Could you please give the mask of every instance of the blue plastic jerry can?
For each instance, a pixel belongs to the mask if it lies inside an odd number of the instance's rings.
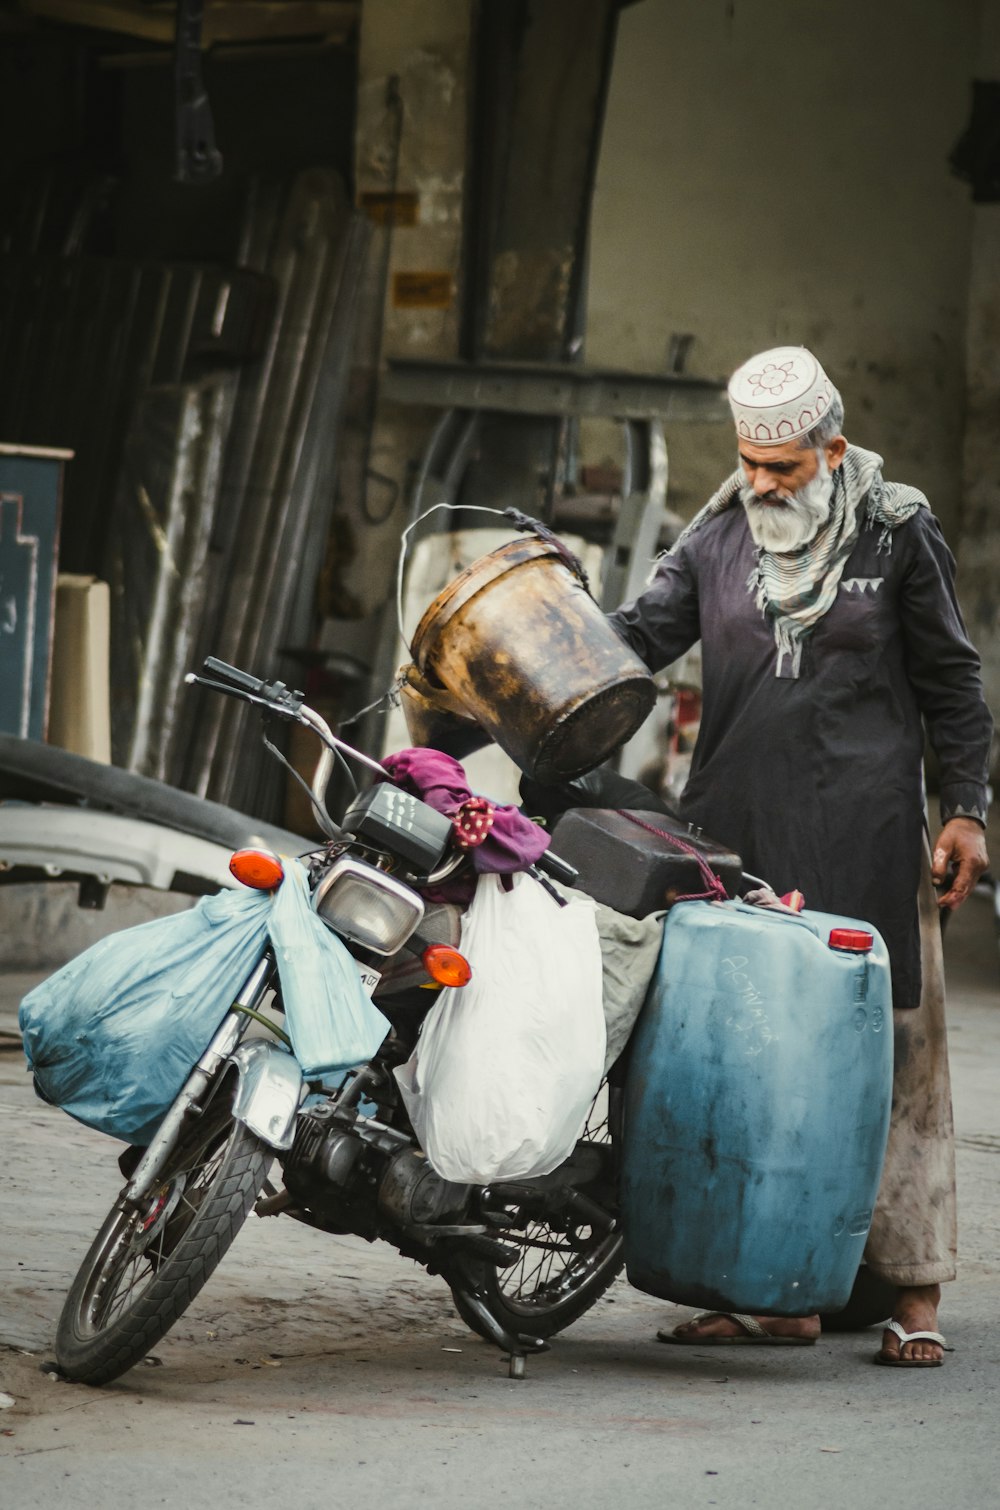
[[[868,923],[807,910],[795,916],[736,903],[681,902],[668,914],[657,972],[633,1036],[626,1085],[622,1201],[627,1274],[635,1288],[676,1302],[730,1311],[796,1316],[838,1309],[847,1303],[865,1245],[879,1184],[889,1126],[893,1047],[889,958],[884,942]]]

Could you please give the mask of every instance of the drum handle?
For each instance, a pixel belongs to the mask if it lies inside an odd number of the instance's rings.
[[[531,532],[556,549],[564,563],[577,577],[586,591],[590,592],[589,580],[581,562],[547,526],[511,506],[503,510],[478,505],[464,505],[441,502],[430,507],[409,524],[401,533],[396,586],[397,625],[401,642],[407,644],[403,624],[403,586],[409,535],[414,529],[436,511],[443,509],[455,512],[478,512],[506,519],[517,533]]]
[[[441,509],[453,512],[479,512],[503,518],[504,512],[497,509],[475,505],[457,505],[445,502],[441,502],[431,506],[410,523],[402,532],[400,538],[400,549],[397,568],[396,595],[397,622],[400,640],[407,645],[403,624],[403,585],[409,536],[422,522]]]
[[[588,594],[592,596],[587,573],[580,560],[550,528],[541,522],[512,507],[508,507],[504,511],[504,516],[510,520],[517,531],[523,533],[532,533],[555,549],[563,563],[580,582]]]

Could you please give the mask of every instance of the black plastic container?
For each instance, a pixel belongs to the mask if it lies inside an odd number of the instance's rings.
[[[671,906],[679,896],[705,893],[706,882],[697,859],[687,851],[693,849],[723,885],[729,897],[736,897],[742,873],[741,858],[707,836],[692,833],[685,823],[657,813],[609,809],[587,808],[571,810],[558,819],[553,832],[553,850],[580,872],[577,885],[596,900],[636,919]]]

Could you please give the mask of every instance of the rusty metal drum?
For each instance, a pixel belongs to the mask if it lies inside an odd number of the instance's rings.
[[[401,668],[397,684],[401,705],[412,744],[419,747],[434,747],[460,760],[490,743],[490,736],[476,721],[463,711],[445,689],[431,686],[413,663]]]
[[[637,730],[653,708],[656,687],[646,667],[613,630],[556,545],[536,538],[515,540],[480,558],[465,570],[431,603],[418,625],[411,644],[414,660],[429,684],[444,686],[454,699],[523,770],[540,782],[559,782],[585,773],[604,761]]]

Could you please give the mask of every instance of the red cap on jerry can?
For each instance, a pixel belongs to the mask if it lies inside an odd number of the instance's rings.
[[[833,928],[830,933],[828,943],[831,948],[849,952],[868,952],[873,948],[874,936],[870,932],[858,929],[842,928]]]

